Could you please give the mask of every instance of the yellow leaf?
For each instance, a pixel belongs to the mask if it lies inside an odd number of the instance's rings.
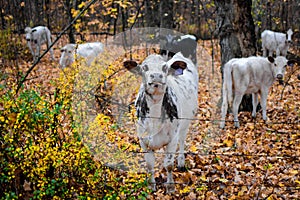
[[[289,170],[290,174],[294,175],[298,174],[298,170],[290,170],[290,172]]]
[[[220,178],[219,181],[224,183],[228,182],[228,180],[223,178]]]
[[[78,5],[79,10],[80,9],[84,7],[85,6],[85,2],[82,2],[82,3]]]
[[[226,140],[228,139],[224,140],[224,142],[222,143],[226,144],[227,147],[232,147],[234,143],[232,140]]]
[[[194,153],[197,152],[197,147],[194,145],[193,144],[190,148],[190,151]]]

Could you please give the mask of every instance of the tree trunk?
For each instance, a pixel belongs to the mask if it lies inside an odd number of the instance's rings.
[[[256,54],[256,47],[255,28],[251,13],[251,9],[252,1],[250,0],[243,1],[237,0],[217,0],[215,1],[217,8],[217,26],[216,30],[220,40],[221,52],[221,65],[222,77],[223,75],[223,67],[226,62],[233,58],[248,57]],[[252,111],[252,104],[251,95],[245,95],[242,102],[240,106],[240,110],[245,111]]]
[[[174,0],[163,0],[165,1],[160,1],[160,15],[158,16],[162,17],[160,19],[160,26],[161,28],[165,28],[172,29],[174,24],[173,17],[173,12]]]
[[[65,3],[67,10],[69,23],[71,23],[73,21],[72,10],[73,6],[76,5],[76,1],[74,0],[75,1],[69,0],[67,0]],[[73,25],[72,24],[68,32],[69,40],[70,43],[76,43],[76,40],[74,34],[75,30]]]
[[[160,23],[159,18],[159,4],[150,0],[145,0],[144,4],[145,6],[145,22],[147,27],[159,27]]]

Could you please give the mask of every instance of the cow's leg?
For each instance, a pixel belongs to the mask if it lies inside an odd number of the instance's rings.
[[[264,47],[262,47],[263,51],[263,57],[267,57],[267,49]]]
[[[184,150],[186,137],[188,130],[189,123],[190,122],[186,121],[183,123],[187,125],[186,126],[182,128],[181,129],[179,135],[179,154],[177,160],[178,169],[181,171],[184,171],[185,169],[185,159]]]
[[[34,52],[30,41],[28,42],[27,43],[27,44],[33,57],[35,57],[35,53]]]
[[[47,47],[49,48],[51,45],[51,37],[49,36],[47,36]],[[51,60],[54,60],[53,50],[52,46],[49,51],[50,51],[50,56]]]
[[[227,92],[225,88],[225,86],[226,88],[225,83],[223,83],[223,86],[222,90],[223,96],[221,110],[221,118],[220,127],[222,130],[225,126],[225,119],[227,114],[228,106]]]
[[[276,50],[276,57],[280,56],[280,51],[278,47]]]
[[[150,176],[148,180],[148,185],[149,183],[148,187],[154,191],[156,191],[156,184],[154,176],[154,171],[155,157],[153,151],[150,151],[144,154],[146,155],[144,157],[146,162],[147,168],[147,170]]]
[[[147,170],[150,176],[148,179],[148,187],[154,191],[156,191],[156,184],[154,176],[154,169],[155,159],[154,152],[150,150],[149,151],[148,144],[147,142],[146,144],[142,137],[139,137],[140,146],[145,153],[144,156],[144,158],[146,162]],[[142,122],[140,121],[139,120],[137,127],[138,136],[140,136],[146,132],[146,130],[144,127]]]
[[[35,60],[39,60],[38,59],[40,55],[40,45],[42,45],[38,42],[36,45],[35,59]]]
[[[261,102],[262,112],[263,120],[266,121],[267,121],[266,107],[267,103],[268,90],[266,89],[262,91],[261,94]]]
[[[228,104],[227,99],[224,98],[226,98],[223,94],[223,100],[221,110],[221,117],[220,128],[222,128],[222,130],[225,126],[225,120],[228,108]]]
[[[167,178],[166,187],[167,193],[170,193],[175,191],[175,187],[172,173],[174,166],[174,158],[177,147],[177,144],[178,138],[176,137],[175,136],[167,146],[166,149],[166,154],[164,160],[164,166],[167,172]]]
[[[233,109],[232,107],[234,118],[234,125],[236,128],[240,128],[239,127],[238,112],[239,106],[242,100],[243,95],[237,94],[236,92],[233,103]]]
[[[258,93],[252,93],[252,106],[253,104],[252,117],[255,118],[256,116],[256,110],[258,103]]]

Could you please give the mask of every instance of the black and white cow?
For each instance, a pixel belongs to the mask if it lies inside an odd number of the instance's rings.
[[[50,47],[52,43],[51,40],[51,33],[49,29],[47,27],[43,26],[39,26],[32,28],[30,27],[26,27],[25,30],[25,36],[27,43],[28,46],[33,56],[34,60],[37,60],[40,55],[40,53],[41,45],[46,44],[48,48]],[[50,50],[51,59],[54,60],[53,50],[51,47]]]
[[[134,61],[124,61],[124,67],[133,72],[142,76],[142,81],[135,104],[138,118],[137,127],[137,131],[141,146],[145,152],[145,158],[147,165],[148,172],[150,173],[149,185],[151,189],[156,190],[156,185],[154,175],[154,168],[155,160],[154,151],[161,148],[166,147],[165,152],[164,166],[167,172],[167,181],[166,186],[167,192],[173,192],[175,189],[172,173],[174,166],[174,157],[177,150],[177,146],[179,142],[178,167],[183,168],[185,164],[184,149],[184,145],[186,137],[191,120],[195,115],[197,110],[198,88],[198,73],[197,69],[191,60],[184,57],[181,53],[176,53],[170,61],[165,61],[165,58],[160,55],[149,55],[140,65]]]
[[[162,38],[163,43],[161,46],[160,54],[169,58],[170,58],[176,54],[176,53],[181,52],[186,58],[190,58],[196,65],[197,61],[197,39],[194,35],[190,35],[176,36],[169,34],[166,35],[166,36]]]

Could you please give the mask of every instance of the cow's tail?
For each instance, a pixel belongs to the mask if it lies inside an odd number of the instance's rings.
[[[223,96],[223,100],[221,108],[221,117],[220,128],[222,128],[222,130],[225,126],[225,118],[227,113],[228,105],[228,103],[231,107],[232,103],[233,96],[232,75],[232,61],[230,61],[226,63],[223,68],[223,86],[222,90]]]
[[[223,91],[223,101],[228,101],[225,103],[228,103],[230,107],[231,107],[233,100],[233,89],[232,72],[232,61],[228,62],[224,65],[224,73]]]

